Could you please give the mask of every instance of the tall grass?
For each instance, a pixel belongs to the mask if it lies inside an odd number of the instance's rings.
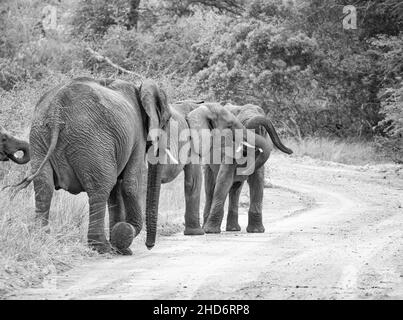
[[[373,142],[361,141],[354,141],[334,139],[325,137],[308,137],[301,140],[301,141],[289,138],[284,140],[284,144],[291,148],[294,152],[294,156],[300,157],[307,156],[317,159],[354,165],[363,165],[371,163],[387,162],[385,156],[378,151],[375,144]]]
[[[52,204],[50,216],[50,230],[42,229],[35,218],[33,192],[31,185],[29,188],[19,193],[14,200],[11,200],[7,191],[0,192],[0,295],[18,288],[36,284],[49,274],[49,270],[64,270],[85,257],[97,254],[85,246],[85,229],[88,222],[86,199],[84,195],[73,197],[64,192],[56,192]],[[4,184],[17,181],[21,176],[21,172],[10,170],[3,179]]]
[[[0,191],[0,296],[19,288],[26,287],[41,283],[52,271],[59,272],[68,269],[89,257],[100,257],[97,253],[88,248],[87,243],[88,213],[88,196],[84,193],[75,196],[63,191],[55,191],[50,212],[49,230],[41,228],[35,218],[34,207],[34,197],[33,186],[29,187],[18,194],[14,200],[10,200],[9,193],[5,191]],[[183,227],[184,202],[183,187],[183,175],[170,183],[162,186],[160,201],[162,210],[160,210],[158,230],[160,235],[168,235],[181,231]],[[3,171],[7,171],[0,186],[19,181],[25,174],[26,166],[18,166],[7,163],[2,163]],[[108,235],[108,215],[107,213],[105,231]],[[136,241],[135,245],[140,245],[143,241]],[[139,237],[143,238],[144,234]]]
[[[64,191],[56,191],[52,200],[50,216],[50,232],[46,232],[37,225],[34,212],[34,194],[32,185],[20,192],[12,202],[7,191],[0,191],[0,297],[7,292],[41,282],[51,270],[59,271],[73,266],[83,259],[89,257],[99,256],[87,247],[88,209],[88,199],[85,193],[75,196],[71,195]],[[0,90],[0,124],[17,137],[28,139],[29,128],[35,105],[41,96],[49,89],[74,77],[86,75],[92,76],[87,72],[80,72],[69,74],[54,73],[50,76],[39,81],[30,81],[18,84],[13,90],[7,91]],[[159,235],[169,235],[183,230],[185,206],[184,197],[183,174],[171,183],[162,186],[160,201],[160,212],[158,229]],[[10,162],[1,162],[0,167],[0,188],[5,185],[20,181],[25,175],[30,165],[18,166]],[[187,85],[183,84],[174,96],[174,86],[169,78],[163,78],[158,81],[167,92],[172,99],[182,99],[187,97]],[[105,222],[108,229],[108,215]],[[140,239],[134,245],[141,243]],[[145,237],[143,233],[140,238]]]

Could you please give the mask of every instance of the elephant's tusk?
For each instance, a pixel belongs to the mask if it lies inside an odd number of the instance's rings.
[[[174,164],[179,164],[178,160],[176,159],[175,158],[170,151],[166,148],[165,150],[167,154],[171,160]]]
[[[240,152],[242,148],[242,144],[243,145],[247,147],[255,149],[253,148],[256,148],[252,145],[244,141],[242,141],[236,151],[236,152]],[[262,152],[264,151],[260,148],[257,149],[261,152]]]

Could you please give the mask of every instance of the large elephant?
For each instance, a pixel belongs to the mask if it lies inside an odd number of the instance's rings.
[[[28,142],[18,139],[9,134],[3,127],[0,127],[0,161],[7,161],[11,160],[18,164],[24,164],[30,161],[30,151]],[[16,156],[16,153],[20,151],[23,153],[22,157]]]
[[[117,80],[104,81],[87,78],[77,78],[64,85],[60,85],[44,94],[36,106],[30,133],[31,174],[16,186],[16,192],[34,182],[36,213],[45,226],[48,222],[50,205],[54,189],[63,189],[73,194],[87,192],[89,199],[89,215],[88,244],[101,253],[110,252],[112,248],[104,233],[104,219],[107,202],[109,206],[110,216],[111,243],[120,253],[131,254],[129,247],[134,237],[138,235],[143,225],[140,203],[142,170],[148,145],[147,138],[149,131],[153,129],[165,129],[171,116],[165,94],[153,81],[145,80],[140,87],[129,82]],[[147,234],[155,234],[162,167],[159,163],[148,166],[146,210]],[[124,200],[121,204],[118,194]],[[147,239],[147,245],[153,240]]]
[[[264,111],[259,107],[254,105],[236,106],[228,104],[222,108],[235,117],[237,122],[236,127],[256,131],[255,140],[256,155],[254,167],[250,174],[239,175],[236,170],[239,166],[235,160],[230,164],[207,164],[204,169],[206,201],[204,211],[204,229],[206,233],[220,233],[222,220],[224,215],[224,204],[227,196],[229,193],[229,204],[226,229],[228,231],[239,231],[240,227],[238,221],[238,205],[240,193],[245,180],[247,180],[250,188],[250,206],[248,214],[248,221],[247,232],[256,233],[265,231],[262,221],[262,205],[264,181],[264,164],[268,159],[273,146],[272,143],[283,152],[291,155],[292,151],[283,145],[278,136],[270,120],[265,117]],[[190,123],[199,124],[199,128],[209,128],[209,120],[212,117],[211,110],[206,108],[201,112],[190,116]],[[267,136],[267,132],[271,139],[271,141]]]

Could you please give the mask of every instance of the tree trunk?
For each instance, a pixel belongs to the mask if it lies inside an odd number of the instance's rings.
[[[133,29],[133,26],[137,31],[138,26],[139,12],[138,10],[140,3],[141,0],[129,0],[130,4],[130,9],[128,15],[128,21],[126,25],[127,29],[129,30]]]

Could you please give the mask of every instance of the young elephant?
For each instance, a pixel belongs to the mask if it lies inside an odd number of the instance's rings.
[[[12,136],[2,127],[0,127],[0,161],[7,161],[11,160],[18,164],[24,164],[30,161],[30,155],[29,146],[28,142],[23,141],[16,138]],[[23,157],[18,157],[15,155],[18,151],[23,151]]]
[[[36,106],[30,133],[31,163],[32,173],[15,187],[17,191],[34,182],[36,213],[45,226],[48,222],[50,205],[54,189],[63,189],[73,194],[87,192],[89,199],[89,216],[88,243],[102,254],[111,251],[111,246],[105,235],[104,228],[104,219],[107,201],[110,209],[111,242],[122,254],[131,254],[129,247],[133,239],[142,229],[142,219],[140,203],[141,191],[141,168],[144,164],[147,136],[150,129],[164,129],[171,117],[164,92],[152,81],[145,81],[139,88],[133,84],[125,81],[100,81],[87,78],[77,78],[48,92],[41,98]],[[148,171],[146,215],[147,221],[147,233],[155,233],[161,177],[161,164],[149,165]],[[153,239],[147,239],[147,246],[153,247]],[[118,199],[118,193],[123,199],[123,204]]]
[[[229,204],[226,229],[228,231],[241,231],[238,221],[238,204],[241,191],[244,181],[247,180],[250,191],[250,206],[248,214],[248,221],[247,232],[256,233],[260,233],[265,231],[262,221],[262,205],[264,182],[264,164],[269,157],[272,147],[272,143],[284,153],[291,154],[292,150],[289,149],[282,144],[272,124],[265,116],[264,112],[260,107],[253,105],[238,106],[226,105],[224,108],[230,113],[235,116],[239,124],[249,129],[254,129],[256,133],[255,139],[256,139],[255,147],[257,156],[254,164],[255,169],[250,175],[239,175],[236,173],[237,163],[227,164],[212,164],[206,165],[204,170],[206,201],[204,211],[204,229],[206,233],[220,233],[222,220],[224,215],[224,205],[226,197],[229,193]],[[200,123],[201,127],[209,128],[207,122],[212,117],[211,113],[207,111],[200,114],[193,120]],[[267,137],[267,132],[270,136],[271,140]]]

